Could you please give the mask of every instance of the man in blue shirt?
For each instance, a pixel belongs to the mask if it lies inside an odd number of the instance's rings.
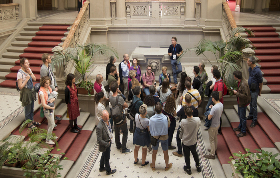
[[[128,81],[129,71],[130,65],[129,58],[128,54],[124,54],[123,56],[124,60],[121,63],[122,76],[123,86],[123,93],[126,98],[128,98]]]
[[[256,57],[252,56],[248,58],[247,63],[249,67],[249,76],[248,83],[250,90],[251,95],[250,110],[249,117],[248,115],[247,120],[249,120],[253,119],[252,123],[251,123],[250,127],[255,127],[257,120],[257,102],[258,94],[260,97],[261,93],[263,84],[263,78],[262,73],[259,67],[255,65],[256,61]]]
[[[150,118],[149,126],[151,135],[152,136],[157,139],[157,143],[156,146],[152,146],[153,150],[152,158],[152,162],[150,165],[150,166],[154,172],[155,168],[155,162],[159,144],[159,142],[161,142],[161,146],[163,150],[165,163],[166,165],[165,169],[166,171],[170,169],[172,167],[172,163],[169,163],[168,146],[168,128],[170,125],[170,123],[167,117],[162,112],[162,105],[159,103],[157,103],[157,104],[155,107],[156,114]]]
[[[177,60],[182,54],[183,52],[182,48],[180,44],[177,44],[177,39],[176,37],[172,37],[171,41],[172,43],[169,48],[168,50],[168,54],[170,57],[172,68],[173,73],[174,83],[177,84],[177,74],[181,73],[182,71],[182,69],[181,62]]]

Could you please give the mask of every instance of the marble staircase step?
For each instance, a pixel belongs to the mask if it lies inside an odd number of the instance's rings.
[[[19,60],[19,59],[5,58],[1,58],[0,61],[0,65],[14,65],[17,60]]]
[[[27,47],[8,47],[7,50],[7,52],[13,52],[20,53],[24,53],[24,49]]]
[[[34,36],[32,37],[36,36],[36,31],[21,31],[20,34],[22,36]]]
[[[32,42],[30,41],[15,41],[11,43],[13,47],[28,47],[28,43]]]
[[[18,36],[14,38],[18,41],[29,41],[29,42],[33,40],[31,39],[35,36]]]
[[[7,52],[3,54],[2,55],[3,58],[8,58],[17,59],[17,60],[21,57],[19,56],[23,53],[8,52]]]
[[[23,30],[28,31],[39,31],[39,28],[42,26],[27,26],[23,28],[25,29]]]
[[[8,72],[0,72],[0,79],[6,79],[6,77],[4,77],[10,73]]]
[[[11,70],[10,69],[15,66],[9,65],[0,65],[0,71],[3,72],[11,72]]]

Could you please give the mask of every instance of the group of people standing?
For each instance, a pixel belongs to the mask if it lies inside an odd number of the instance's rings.
[[[52,140],[55,140],[58,138],[52,134],[54,128],[56,127],[55,120],[59,122],[62,118],[55,116],[55,104],[54,104],[58,94],[58,88],[55,77],[52,70],[51,64],[52,58],[50,54],[44,53],[42,57],[43,64],[41,65],[40,74],[40,83],[37,89],[32,85],[36,80],[35,76],[30,68],[30,64],[27,58],[20,59],[20,63],[21,67],[17,74],[17,81],[18,87],[20,91],[20,100],[25,109],[25,120],[29,121],[28,127],[31,129],[34,129],[42,124],[38,122],[35,122],[33,118],[34,114],[34,101],[37,99],[36,94],[38,90],[38,101],[42,106],[41,111],[47,119],[48,125],[47,132],[46,143],[52,145],[56,143]],[[77,90],[75,86],[75,78],[73,74],[68,74],[66,81],[65,98],[66,103],[69,116],[69,121],[70,131],[76,133],[82,129],[77,126],[77,118],[80,114],[79,110]]]

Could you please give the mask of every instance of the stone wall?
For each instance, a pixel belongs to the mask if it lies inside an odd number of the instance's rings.
[[[122,59],[122,55],[126,53],[130,55],[135,48],[140,46],[145,47],[157,48],[164,47],[168,47],[171,43],[171,37],[175,36],[178,40],[177,43],[181,44],[183,49],[194,48],[199,42],[201,40],[205,38],[206,39],[214,41],[221,40],[220,33],[218,32],[213,32],[207,33],[200,29],[193,29],[195,30],[187,29],[183,29],[175,28],[170,30],[160,27],[156,29],[139,27],[140,28],[129,29],[131,30],[126,29],[126,28],[118,30],[99,31],[92,31],[90,41],[92,43],[108,44],[108,45],[117,49],[120,58],[119,61]],[[194,51],[189,51],[183,58],[181,61],[183,63],[197,63],[206,58],[203,56],[197,56]],[[107,59],[100,59],[95,63],[108,63]],[[214,61],[214,57],[211,53],[207,53],[207,56]]]

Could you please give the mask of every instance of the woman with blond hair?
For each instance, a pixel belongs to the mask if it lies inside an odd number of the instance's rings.
[[[164,79],[168,79],[169,83],[171,83],[171,80],[170,75],[171,74],[167,73],[167,67],[165,66],[162,67],[162,72],[159,76],[159,86],[163,85],[162,84],[162,82]]]
[[[128,100],[131,100],[133,96],[133,94],[132,89],[136,87],[136,86],[140,86],[140,84],[138,80],[139,79],[134,78],[136,77],[136,71],[134,70],[130,70],[129,72],[129,76],[131,80],[129,82],[129,88],[128,86],[129,91],[129,95]]]
[[[176,117],[175,119],[176,113],[176,106],[175,97],[174,99],[173,95],[169,95],[166,100],[166,104],[165,105],[162,113],[169,117],[170,121],[170,127],[168,129],[168,149],[176,149],[176,147],[174,146],[172,146],[172,142],[173,136],[175,130],[176,124]]]
[[[134,154],[134,164],[137,164],[139,160],[138,157],[138,152],[141,146],[142,146],[142,162],[141,166],[145,166],[145,165],[149,164],[149,161],[146,161],[147,149],[147,148],[150,144],[149,125],[149,119],[146,117],[147,113],[147,106],[146,104],[142,104],[139,108],[139,112],[140,114],[137,113],[135,116],[135,120],[136,126],[135,132],[133,138],[133,144],[135,145]]]

